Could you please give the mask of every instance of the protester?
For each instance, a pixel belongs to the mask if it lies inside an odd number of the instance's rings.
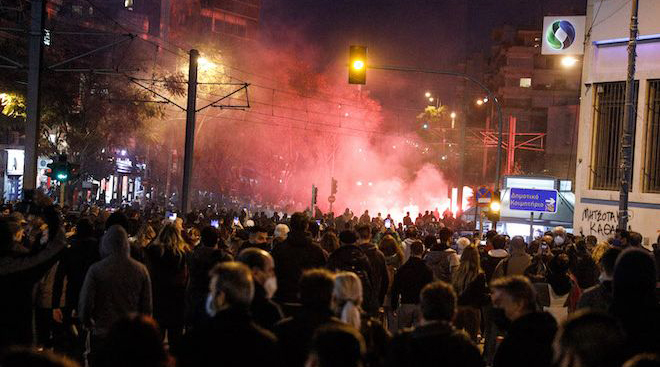
[[[427,266],[433,271],[434,279],[451,283],[452,275],[458,267],[459,263],[459,259],[455,251],[449,247],[449,242],[453,233],[447,228],[442,228],[439,233],[439,238],[437,241],[433,235],[430,242],[431,246],[428,253],[424,256],[424,260]]]
[[[321,269],[309,269],[302,274],[299,285],[301,309],[292,317],[286,318],[276,325],[274,329],[278,339],[278,358],[280,366],[295,367],[303,367],[311,346],[310,342],[316,330],[322,325],[329,324],[342,325],[342,321],[335,317],[332,308],[332,301],[334,286],[334,275],[328,271]]]
[[[382,366],[384,362],[384,357],[389,339],[389,335],[380,322],[364,313],[361,308],[362,296],[362,288],[360,279],[353,272],[340,272],[335,275],[333,295],[333,302],[335,310],[335,314],[345,323],[360,331],[366,342],[367,348],[365,359],[367,366],[373,367]]]
[[[591,289],[587,290],[581,294],[577,307],[580,308],[588,308],[601,311],[606,312],[610,309],[612,302],[612,280],[616,261],[621,252],[621,250],[617,248],[608,248],[600,259],[600,265],[601,273],[599,279],[599,284]]]
[[[211,280],[207,306],[211,319],[185,335],[177,354],[180,367],[194,367],[215,366],[220,363],[224,366],[233,367],[260,367],[272,364],[276,354],[276,337],[270,332],[257,326],[251,319],[249,309],[254,293],[254,283],[250,270],[246,265],[236,262],[225,262],[216,265],[211,272]]]
[[[259,248],[265,251],[270,252],[271,250],[271,246],[268,242],[268,234],[266,229],[260,226],[253,226],[248,228],[248,241],[240,248],[239,253],[245,249],[254,247]]]
[[[628,357],[641,353],[653,353],[660,354],[660,344],[656,335],[660,329],[660,308],[655,294],[656,290],[656,272],[654,260],[645,249],[627,249],[619,256],[615,265],[613,281],[613,298],[611,312],[621,323],[627,337],[627,347]]]
[[[186,246],[184,241],[175,225],[170,223],[163,227],[156,240],[145,249],[145,258],[152,284],[154,317],[159,324],[165,335],[171,348],[175,349],[183,334],[185,314],[186,287],[188,283],[189,269],[186,259],[187,255]]]
[[[499,261],[493,273],[493,278],[496,279],[500,277],[514,275],[523,275],[525,271],[531,264],[531,257],[525,252],[526,248],[526,244],[521,236],[514,236],[509,244],[510,251],[509,256],[504,259]]]
[[[354,329],[350,327],[341,325],[327,325],[319,328],[314,335],[310,347],[310,351],[305,364],[306,367],[359,367],[364,366],[362,362],[365,354],[365,343],[360,334]]]
[[[423,244],[419,241],[415,241],[410,244],[410,258],[398,270],[394,276],[390,297],[392,310],[397,313],[397,329],[400,330],[404,328],[413,326],[418,324],[421,318],[421,314],[419,308],[419,296],[420,292],[425,285],[433,281],[433,273],[422,259],[424,248]]]
[[[625,360],[624,348],[625,344],[625,335],[616,319],[604,313],[581,311],[571,316],[561,327],[556,336],[554,344],[554,361],[557,366],[568,367],[619,367]]]
[[[290,233],[289,227],[285,224],[281,223],[276,225],[274,231],[273,235],[272,248],[274,248],[284,242],[287,238],[289,231]]]
[[[357,226],[356,230],[358,237],[358,247],[366,254],[372,269],[372,279],[373,293],[376,298],[377,304],[379,308],[383,304],[389,285],[389,281],[386,260],[384,255],[372,241],[371,230],[370,226],[367,224]]]
[[[231,261],[232,257],[228,252],[218,247],[219,237],[219,233],[217,229],[212,226],[206,226],[201,230],[200,245],[194,248],[188,259],[189,273],[188,283],[186,287],[186,301],[185,324],[189,329],[207,320],[208,316],[205,309],[205,303],[208,292],[210,279],[209,274],[210,270],[217,264],[221,262]]]
[[[254,296],[250,307],[250,311],[256,324],[268,330],[272,330],[277,322],[284,318],[280,306],[271,300],[277,289],[277,279],[275,275],[275,266],[272,256],[267,252],[261,249],[255,248],[249,248],[242,251],[236,259],[250,268],[254,284]]]
[[[551,367],[553,358],[552,344],[557,328],[557,323],[552,315],[546,312],[540,312],[536,310],[536,296],[531,283],[527,278],[520,276],[512,276],[494,280],[491,284],[492,299],[495,306],[503,310],[506,317],[511,323],[504,339],[499,346],[494,357],[493,367],[525,366],[534,367]]]
[[[24,367],[28,366],[33,367],[79,367],[79,364],[68,358],[46,350],[38,351],[37,350],[24,347],[13,347],[3,351],[0,355],[0,366],[7,367]]]
[[[117,366],[130,367],[174,367],[175,363],[174,358],[166,351],[162,342],[162,338],[157,324],[153,318],[143,315],[132,315],[121,319],[114,323],[108,334],[106,342],[101,351],[98,359],[97,366],[104,367],[113,367]]]
[[[298,301],[299,285],[300,277],[304,270],[314,268],[323,267],[326,262],[326,256],[320,246],[314,244],[310,235],[306,232],[308,227],[308,218],[302,213],[294,213],[291,217],[290,225],[291,231],[287,236],[287,240],[272,251],[278,283],[278,289],[274,299],[281,303],[294,303]]]
[[[18,222],[10,218],[0,218],[0,289],[2,289],[3,299],[0,303],[0,348],[13,344],[20,344],[27,345],[32,343],[33,317],[33,292],[34,286],[53,265],[56,261],[58,255],[65,247],[67,243],[62,229],[57,211],[46,199],[37,197],[34,202],[29,201],[23,202],[31,209],[27,209],[31,217],[40,217],[43,224],[38,228],[41,237],[34,242],[23,238],[23,231]],[[25,241],[33,249],[27,254],[21,245]],[[43,246],[40,239],[44,240]]]
[[[326,253],[326,254],[330,254],[339,248],[339,240],[336,233],[331,231],[326,231],[321,238],[320,243],[321,246]]]
[[[547,283],[536,283],[535,285],[539,304],[547,311],[554,316],[558,323],[562,322],[567,318],[568,314],[576,309],[581,292],[577,283],[569,273],[569,257],[565,254],[561,253],[553,258],[550,262],[548,268]]]
[[[437,281],[425,286],[421,292],[420,298],[421,314],[422,318],[420,324],[412,329],[406,330],[395,336],[389,349],[386,365],[390,367],[420,367],[441,365],[450,367],[455,366],[476,367],[484,365],[477,347],[464,332],[456,330],[451,324],[456,311],[457,296],[450,285],[441,281]]]
[[[361,280],[363,295],[363,309],[371,315],[375,315],[379,308],[378,295],[374,286],[376,278],[374,274],[374,269],[368,257],[361,248],[356,245],[358,239],[356,235],[353,231],[347,230],[340,233],[339,238],[341,244],[339,248],[329,255],[327,266],[328,269],[334,271],[347,271],[355,273]]]
[[[495,272],[495,270],[500,262],[509,256],[505,249],[506,243],[506,238],[503,236],[495,234],[491,240],[491,244],[494,249],[489,250],[484,258],[482,265],[486,276],[486,280],[489,282],[493,279],[493,275]]]
[[[108,229],[101,242],[101,252],[102,260],[92,265],[86,275],[81,291],[79,305],[80,318],[82,325],[91,332],[90,346],[92,355],[90,359],[94,362],[94,355],[102,346],[113,324],[118,320],[131,313],[150,315],[152,311],[152,291],[149,273],[144,265],[130,258],[127,232],[119,225],[113,225]]]
[[[458,296],[458,308],[455,322],[455,326],[460,329],[464,329],[469,334],[473,341],[477,342],[477,337],[481,323],[481,307],[488,303],[488,291],[484,273],[480,266],[480,260],[477,248],[473,246],[468,246],[464,250],[461,256],[461,261],[459,267],[453,276],[452,285]]]

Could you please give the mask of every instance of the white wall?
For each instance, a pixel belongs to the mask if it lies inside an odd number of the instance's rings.
[[[619,191],[589,190],[591,152],[593,129],[593,112],[594,92],[593,83],[617,81],[625,81],[627,72],[627,45],[608,47],[598,47],[592,42],[629,37],[630,10],[631,0],[589,0],[586,25],[588,29],[593,24],[590,38],[586,42],[583,69],[576,174],[576,203],[574,221],[576,233],[592,234],[602,239],[612,236],[617,222]],[[660,79],[660,40],[655,42],[639,44],[637,48],[638,53],[636,78],[639,82],[633,175],[632,190],[629,196],[630,206],[630,217],[629,224],[633,230],[641,233],[650,243],[654,243],[660,231],[660,194],[642,193],[642,160],[645,146],[647,79]],[[639,18],[641,35],[660,34],[660,0],[640,0]],[[598,12],[595,21],[593,15]]]

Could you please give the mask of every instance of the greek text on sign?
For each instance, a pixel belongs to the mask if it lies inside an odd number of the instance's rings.
[[[556,190],[529,189],[515,188],[511,188],[510,201],[509,205],[511,210],[517,210],[543,212],[557,213],[557,204],[558,194]]]

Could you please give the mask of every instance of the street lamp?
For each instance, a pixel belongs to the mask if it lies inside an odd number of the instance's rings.
[[[431,97],[431,93],[430,92],[426,92],[425,95],[426,98],[430,98]]]
[[[484,104],[484,101],[482,99],[478,99],[476,102],[477,105],[480,106]]]
[[[430,97],[428,98],[429,102],[433,102],[434,100],[434,98],[432,97]]]
[[[561,62],[562,66],[566,68],[570,68],[574,66],[578,61],[578,59],[572,56],[564,56],[561,60]]]
[[[455,112],[451,112],[450,117],[453,119],[457,118],[456,117],[456,113]]]
[[[455,112],[451,112],[450,116],[452,121],[451,122],[451,128],[454,129],[455,127],[455,122],[456,114]]]

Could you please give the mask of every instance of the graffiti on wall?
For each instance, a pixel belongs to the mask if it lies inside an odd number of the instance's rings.
[[[618,212],[611,210],[592,209],[586,206],[582,214],[582,221],[586,226],[585,235],[591,235],[604,237],[613,236],[617,228],[618,220]]]

